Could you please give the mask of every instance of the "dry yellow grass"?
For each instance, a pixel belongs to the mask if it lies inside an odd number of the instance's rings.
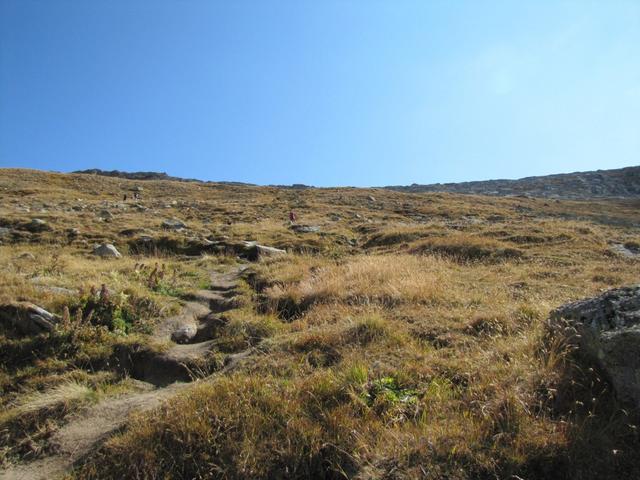
[[[171,311],[180,301],[178,293],[200,288],[205,271],[239,261],[231,256],[184,257],[168,248],[157,256],[131,253],[123,229],[144,228],[144,234],[184,243],[191,238],[229,241],[252,240],[289,250],[288,255],[252,264],[239,308],[223,314],[215,342],[216,353],[224,356],[249,348],[251,353],[232,375],[212,375],[156,411],[134,417],[122,434],[114,437],[77,469],[75,478],[459,478],[633,478],[638,475],[636,413],[623,410],[596,373],[578,365],[559,339],[550,338],[544,326],[549,311],[562,303],[639,281],[640,259],[622,256],[613,246],[638,243],[638,201],[567,201],[432,194],[408,194],[379,190],[337,189],[301,190],[127,180],[4,170],[0,176],[3,198],[0,217],[8,227],[35,217],[47,220],[54,230],[7,241],[0,247],[0,301],[26,299],[58,313],[79,303],[78,295],[62,295],[38,286],[78,289],[105,283],[114,291],[151,302],[155,310],[134,309],[141,328]],[[77,331],[63,331],[43,340],[2,338],[3,405],[14,404],[19,395],[62,387],[71,375],[86,375],[79,382],[89,386],[94,375],[104,375],[114,343],[149,341],[143,328],[128,334],[85,326]],[[175,291],[149,288],[146,275],[133,268],[138,263],[165,263],[178,272]],[[88,253],[94,241],[112,240],[126,256],[117,260],[97,260]],[[130,204],[119,208],[122,192],[140,184],[144,185],[142,212]],[[318,233],[297,234],[288,227],[287,212],[293,208],[305,224],[321,226]],[[159,225],[164,218],[178,218],[188,223],[187,231],[166,233]],[[95,212],[106,207],[114,213],[111,222],[97,221]],[[116,377],[100,381],[114,389],[123,380]],[[70,238],[63,234],[67,228],[80,228],[80,235]],[[25,352],[37,352],[38,360],[26,360]],[[36,259],[18,258],[26,250]]]

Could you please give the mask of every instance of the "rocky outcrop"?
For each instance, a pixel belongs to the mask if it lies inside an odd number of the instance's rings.
[[[0,305],[0,321],[5,328],[20,335],[35,335],[46,332],[52,331],[58,319],[58,317],[36,305],[26,302],[14,302],[12,303]]]
[[[570,343],[578,347],[580,352],[599,366],[610,382],[619,399],[626,403],[640,407],[640,285],[631,287],[610,290],[597,297],[566,304],[552,312],[550,322],[553,329],[562,333]]]

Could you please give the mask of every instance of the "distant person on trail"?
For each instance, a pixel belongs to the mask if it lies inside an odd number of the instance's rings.
[[[127,200],[127,194],[124,194],[123,199],[124,202],[128,201]]]
[[[289,217],[290,223],[293,225],[297,220],[297,216],[295,212],[292,210],[291,212],[290,210]]]

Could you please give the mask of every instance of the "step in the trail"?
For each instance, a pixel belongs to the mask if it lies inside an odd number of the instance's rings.
[[[188,294],[185,298],[191,301],[200,303],[207,306],[211,312],[218,313],[237,308],[240,304],[238,299],[233,296],[229,298],[227,296],[211,290],[200,290],[194,293]]]
[[[176,358],[166,354],[153,351],[149,349],[126,345],[119,345],[115,347],[113,359],[114,365],[120,374],[127,375],[135,379],[150,383],[157,387],[163,387],[176,382],[190,382],[193,380],[192,371],[185,363]]]

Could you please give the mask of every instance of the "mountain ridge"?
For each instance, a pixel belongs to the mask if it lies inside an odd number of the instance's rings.
[[[618,198],[633,198],[640,197],[640,165],[615,169],[577,172],[525,177],[518,179],[498,179],[462,182],[386,186],[377,188],[409,193],[440,192],[497,196],[522,196],[565,199]],[[87,174],[122,178],[141,181],[152,180],[165,180],[254,186],[254,184],[243,182],[219,181],[214,182],[171,176],[164,172],[148,172],[144,171],[130,172],[115,170],[107,171],[96,168],[71,172],[77,174]],[[291,185],[272,185],[280,188],[305,189],[314,187],[301,184]]]
[[[526,177],[514,180],[502,179],[449,183],[423,184],[414,184],[406,186],[387,186],[382,188],[408,193],[441,192],[498,196],[516,196],[521,195],[535,197],[571,199],[606,198],[632,198],[640,196],[640,166],[634,166],[616,169],[589,171]]]

